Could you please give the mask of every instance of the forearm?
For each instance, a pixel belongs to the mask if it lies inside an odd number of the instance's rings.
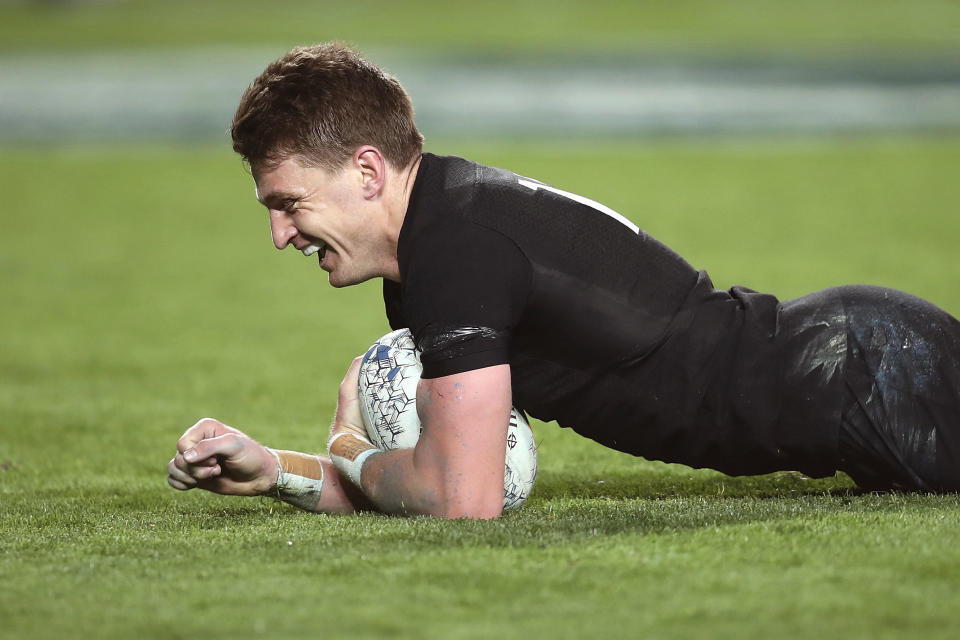
[[[488,519],[500,516],[502,509],[502,494],[497,492],[495,501],[486,500],[484,493],[463,480],[462,474],[454,473],[444,466],[429,462],[429,455],[417,449],[405,449],[379,452],[369,457],[363,466],[360,480],[365,495],[379,511],[403,515],[427,515],[444,518],[471,518]]]
[[[502,513],[504,497],[504,457],[510,402],[509,365],[501,365],[441,378],[420,381],[417,393],[417,411],[421,424],[420,437],[412,449],[381,450],[372,443],[364,427],[357,397],[357,377],[361,360],[356,359],[341,384],[337,412],[328,445],[329,457],[347,480],[361,489],[379,511],[407,515],[429,515],[447,518],[496,518]]]
[[[418,469],[415,463],[415,449],[384,451],[371,456],[364,465],[361,480],[363,491],[372,503],[380,510],[387,513],[407,515],[427,515],[452,517],[445,497],[438,487],[443,485],[431,469]]]
[[[325,481],[320,499],[313,512],[332,514],[349,514],[361,511],[377,510],[373,503],[364,495],[362,491],[353,485],[348,479],[343,477],[330,460],[324,456],[320,456],[324,471]]]
[[[372,505],[359,489],[341,475],[328,457],[285,450],[271,450],[280,465],[276,478],[269,490],[263,493],[280,499],[299,508],[316,513],[339,514],[349,514],[358,511],[371,509]]]

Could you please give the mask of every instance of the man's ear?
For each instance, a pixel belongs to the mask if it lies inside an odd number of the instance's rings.
[[[353,164],[360,172],[363,197],[370,200],[381,194],[386,180],[386,171],[387,167],[385,159],[380,151],[376,147],[365,145],[358,148],[353,155]]]

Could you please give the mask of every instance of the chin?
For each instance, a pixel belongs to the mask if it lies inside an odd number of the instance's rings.
[[[373,275],[353,276],[342,276],[333,271],[329,273],[328,281],[331,286],[335,288],[342,288],[366,282],[374,277]]]

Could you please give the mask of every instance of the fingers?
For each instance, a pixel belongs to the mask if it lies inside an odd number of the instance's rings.
[[[168,484],[172,487],[179,490],[188,490],[196,487],[196,480],[175,466],[173,458],[168,464],[167,469],[168,472],[167,479]]]
[[[184,459],[183,455],[178,453],[167,465],[168,476],[166,481],[174,488],[180,490],[186,490],[196,487],[200,481],[219,476],[222,470],[216,458],[208,458],[197,464],[190,464]]]
[[[227,433],[199,441],[192,447],[182,452],[183,459],[190,464],[198,464],[204,460],[218,456],[230,458],[239,455],[242,451],[247,440],[234,433]]]
[[[202,440],[216,437],[231,430],[231,429],[219,421],[211,418],[203,418],[186,430],[177,443],[177,450],[182,453],[193,447]]]
[[[359,374],[363,359],[362,355],[354,358],[341,383],[341,386],[346,385],[355,387],[359,378]]]
[[[363,358],[363,356],[359,356],[354,358],[339,386],[339,401],[342,402],[357,398],[359,376]]]
[[[238,479],[243,491],[254,491],[247,484],[264,467],[261,452],[257,450],[262,447],[240,431],[211,418],[204,418],[189,428],[177,442],[177,454],[167,464],[167,484],[180,491],[199,487],[220,493],[238,493],[237,485]]]

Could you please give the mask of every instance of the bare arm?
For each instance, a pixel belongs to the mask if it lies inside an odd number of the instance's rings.
[[[511,404],[510,371],[508,364],[491,367],[420,382],[417,397],[418,411],[423,428],[415,449],[379,452],[370,456],[363,465],[360,478],[363,491],[379,510],[392,513],[432,515],[449,518],[495,518],[501,514],[503,501],[504,454]],[[345,412],[338,412],[332,436],[343,430],[356,432],[358,418]],[[352,367],[341,389],[341,407],[350,407],[351,400],[343,395],[357,388],[351,377]]]
[[[298,458],[311,459],[312,464],[321,466],[316,473],[322,481],[319,499],[309,510],[320,513],[351,513],[371,506],[359,490],[342,477],[328,458],[321,456],[309,456],[295,452],[278,451],[276,456],[267,448],[240,431],[211,418],[204,418],[188,429],[177,442],[177,454],[168,464],[168,484],[179,490],[198,488],[225,495],[255,496],[260,495],[277,495],[278,458],[290,461],[288,471],[301,462]]]

